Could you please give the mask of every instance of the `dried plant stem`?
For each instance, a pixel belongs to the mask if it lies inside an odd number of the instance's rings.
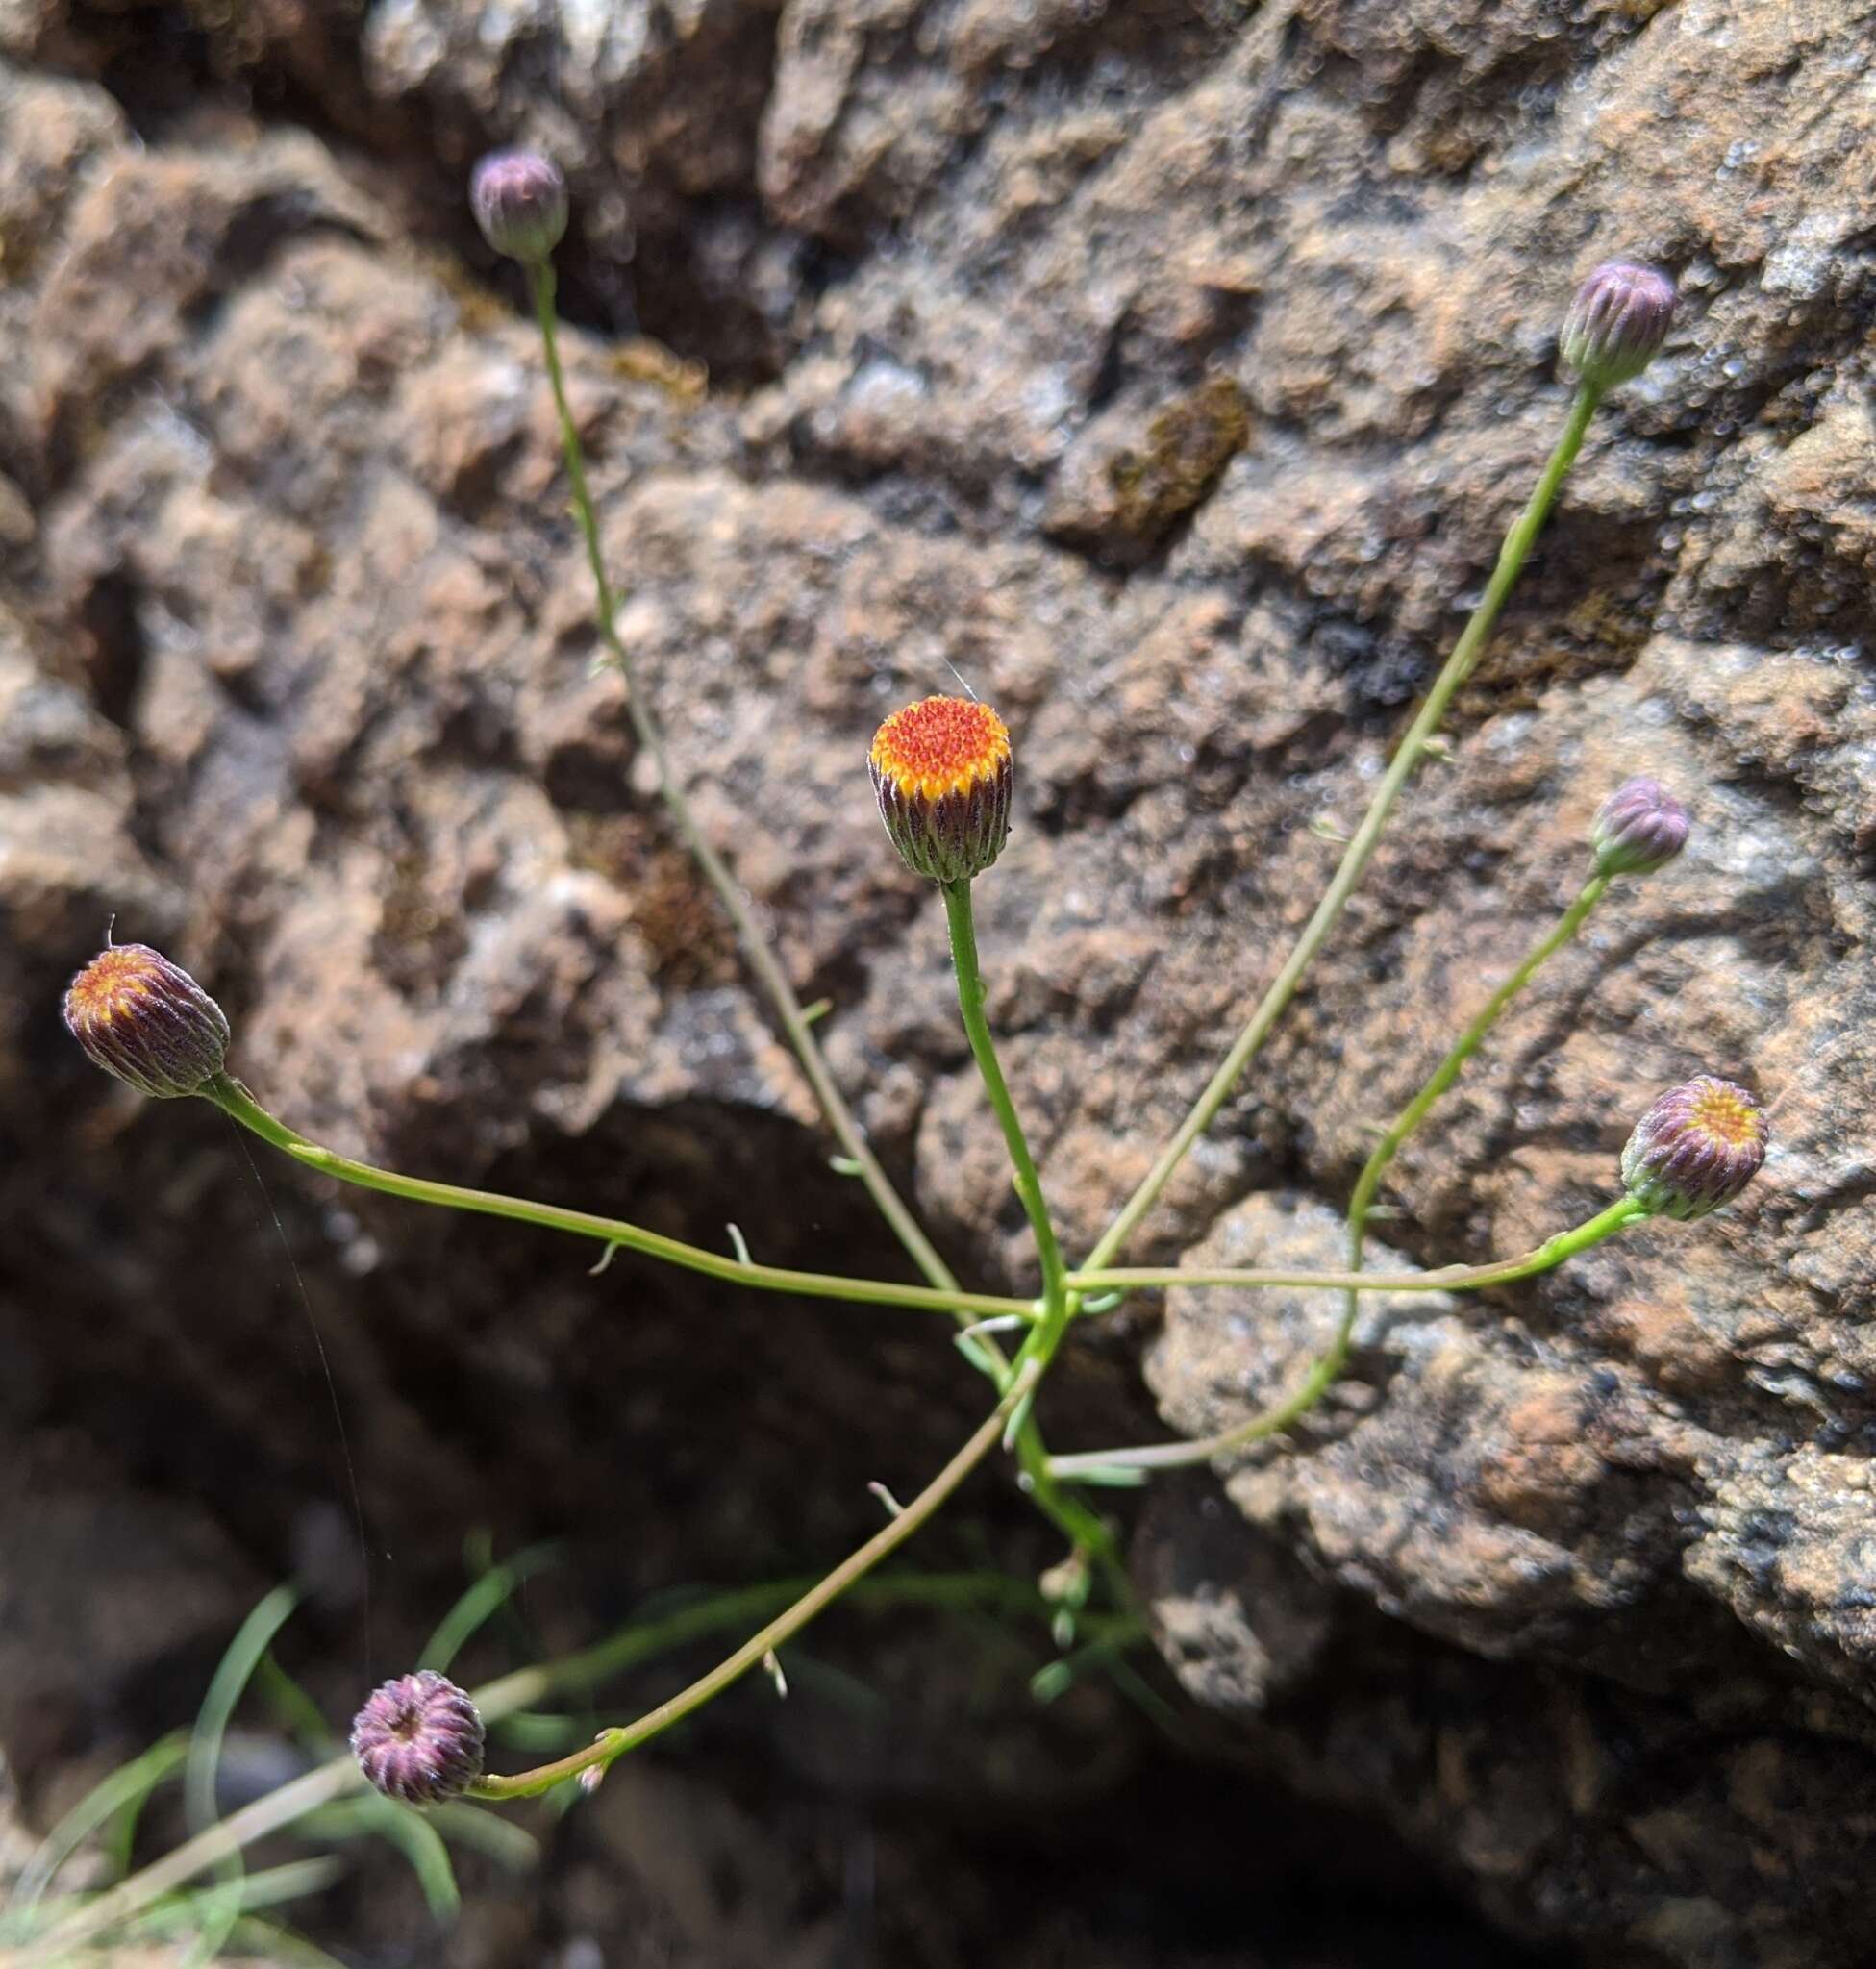
[[[769,1266],[706,1250],[620,1220],[513,1197],[408,1176],[353,1159],[308,1140],[271,1115],[238,1080],[223,1075],[205,1091],[230,1117],[311,1170],[372,1190],[412,1201],[532,1224],[627,1248],[693,1272],[763,1290],[869,1304],[892,1305],[973,1318],[1001,1315],[1038,1318],[1034,1304],[992,1295],[865,1280]]]
[[[1099,1273],[1111,1263],[1217,1112],[1288,1005],[1308,966],[1330,934],[1372,856],[1391,811],[1444,716],[1453,696],[1474,665],[1575,461],[1603,392],[1586,383],[1577,389],[1564,429],[1527,505],[1510,530],[1486,590],[1395,754],[1321,901],[1250,1020],[1159,1158],[1089,1256],[1083,1270]]]
[[[801,1003],[733,873],[704,834],[674,773],[661,729],[652,716],[616,627],[616,600],[606,571],[579,434],[569,409],[560,357],[554,303],[556,276],[550,260],[530,263],[528,274],[557,414],[575,514],[585,544],[595,590],[599,628],[612,662],[626,684],[628,712],[637,735],[656,767],[660,790],[676,829],[732,920],[745,960],[766,994],[830,1127],[889,1227],[924,1277],[938,1290],[954,1293],[959,1284],[891,1184],[834,1081]]]
[[[1594,874],[1554,926],[1489,996],[1420,1088],[1377,1141],[1358,1177],[1347,1211],[1348,1259],[1352,1281],[1361,1275],[1368,1216],[1383,1177],[1403,1144],[1418,1129],[1508,1009],[1551,956],[1573,940],[1610,885],[1610,876]],[[1331,1341],[1292,1394],[1267,1411],[1236,1428],[1183,1444],[1151,1446],[1151,1468],[1202,1462],[1283,1432],[1316,1404],[1345,1367],[1360,1309],[1360,1285],[1352,1282],[1344,1291],[1344,1307]],[[1118,1468],[1140,1467],[1148,1450],[1095,1453],[1082,1467]],[[1612,1232],[1643,1212],[1627,1197],[1591,1222]],[[1583,1250],[1585,1226],[1550,1243]],[[1055,1472],[1063,1475],[1063,1459],[1056,1459]]]

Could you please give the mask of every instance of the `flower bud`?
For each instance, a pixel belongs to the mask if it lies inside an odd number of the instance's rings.
[[[349,1746],[367,1781],[381,1793],[411,1805],[434,1805],[461,1795],[481,1774],[485,1736],[482,1719],[466,1693],[439,1673],[426,1669],[387,1682],[374,1691],[354,1720]]]
[[[1592,826],[1591,841],[1598,872],[1605,876],[1650,873],[1663,867],[1678,856],[1689,835],[1690,820],[1687,808],[1656,780],[1638,775],[1626,781],[1601,804]]]
[[[70,981],[62,1005],[66,1028],[94,1063],[147,1096],[162,1098],[198,1094],[221,1072],[231,1031],[219,1005],[186,972],[146,944],[111,944]]]
[[[1702,1075],[1661,1095],[1634,1130],[1621,1157],[1621,1177],[1629,1194],[1654,1214],[1684,1221],[1701,1217],[1737,1198],[1763,1163],[1769,1135],[1765,1114],[1752,1094],[1736,1084]]]
[[[887,830],[906,865],[916,874],[945,884],[974,878],[994,863],[1008,836],[1013,779],[1013,757],[1006,727],[994,711],[974,700],[931,696],[892,714],[878,730],[869,758],[869,771]]]
[[[488,244],[498,252],[527,264],[546,261],[565,233],[569,212],[566,186],[562,172],[551,161],[537,152],[516,149],[489,154],[477,164],[471,177],[470,201],[475,219]]]
[[[1560,344],[1563,361],[1597,389],[1607,389],[1638,376],[1663,345],[1672,319],[1677,294],[1671,278],[1657,268],[1613,260],[1595,268],[1581,285],[1566,318]]]

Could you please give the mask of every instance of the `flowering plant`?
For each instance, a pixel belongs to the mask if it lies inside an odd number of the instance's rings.
[[[598,1241],[746,1287],[938,1314],[956,1324],[958,1345],[992,1386],[986,1416],[939,1472],[851,1556],[764,1621],[714,1668],[657,1708],[561,1758],[513,1774],[485,1770],[485,1719],[497,1698],[476,1699],[429,1668],[387,1683],[366,1700],[352,1728],[353,1763],[332,1769],[319,1797],[363,1782],[406,1805],[513,1799],[597,1779],[610,1764],[761,1665],[928,1522],[971,1471],[1002,1451],[1013,1458],[1021,1488],[1064,1538],[1067,1557],[1044,1577],[1063,1646],[1103,1599],[1124,1612],[1132,1594],[1113,1526],[1086,1491],[1144,1482],[1151,1470],[1229,1457],[1288,1431],[1342,1374],[1363,1292],[1473,1289],[1547,1271],[1644,1218],[1696,1219],[1736,1199],[1764,1160],[1766,1119],[1752,1093],[1705,1075],[1654,1100],[1620,1158],[1620,1189],[1603,1209],[1523,1255],[1398,1276],[1364,1269],[1366,1232],[1389,1166],[1541,966],[1575,936],[1616,884],[1667,869],[1689,837],[1688,809],[1651,777],[1613,788],[1595,817],[1582,887],[1548,932],[1489,994],[1402,1111],[1381,1131],[1350,1195],[1345,1269],[1331,1273],[1125,1267],[1130,1240],[1269,1036],[1338,919],[1516,582],[1606,393],[1641,372],[1670,332],[1674,288],[1654,269],[1612,262],[1589,274],[1568,313],[1561,347],[1578,380],[1561,436],[1507,537],[1484,594],[1395,751],[1319,902],[1273,983],[1142,1181],[1080,1264],[1070,1264],[987,1018],[972,885],[991,876],[1016,813],[1017,756],[1003,719],[977,700],[935,695],[894,712],[877,731],[866,764],[888,838],[910,871],[938,887],[946,914],[962,1020],[1033,1236],[1038,1290],[1026,1298],[964,1290],[887,1176],[834,1081],[805,1010],[723,860],[702,830],[668,765],[663,738],[633,679],[558,355],[553,252],[567,227],[566,187],[548,161],[508,152],[477,168],[471,205],[488,243],[522,265],[538,325],[575,515],[588,553],[606,662],[625,676],[631,715],[671,818],[736,927],[746,961],[801,1062],[833,1134],[922,1278],[918,1284],[788,1269],[689,1244],[626,1220],[461,1186],[357,1161],[300,1135],[229,1070],[230,1025],[188,974],[142,944],[112,944],[74,977],[63,1006],[69,1031],[95,1063],[149,1097],[200,1097],[312,1172],[422,1204],[489,1214]],[[1069,1333],[1132,1294],[1177,1284],[1189,1288],[1311,1286],[1337,1293],[1342,1311],[1330,1342],[1290,1392],[1250,1422],[1203,1441],[1052,1453],[1043,1436],[1036,1400]],[[164,1861],[164,1885],[309,1808],[304,1789],[289,1804],[263,1800]],[[98,1932],[151,1892],[140,1875],[74,1915],[50,1940],[59,1944]]]

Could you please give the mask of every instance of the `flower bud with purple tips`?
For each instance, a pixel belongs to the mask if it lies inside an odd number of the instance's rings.
[[[1738,1198],[1763,1163],[1769,1133],[1764,1111],[1748,1089],[1712,1076],[1700,1076],[1665,1092],[1652,1105],[1634,1131],[1621,1156],[1621,1174],[1626,1190],[1652,1214],[1684,1221],[1701,1217]]]
[[[1566,318],[1560,343],[1563,360],[1595,389],[1608,389],[1640,375],[1663,346],[1672,320],[1677,294],[1673,281],[1658,268],[1621,261],[1610,261],[1596,267],[1581,285]]]
[[[1650,873],[1663,867],[1679,855],[1688,838],[1691,819],[1686,807],[1658,781],[1644,775],[1629,778],[1605,800],[1595,817],[1591,838],[1598,872],[1605,876]]]
[[[199,1094],[220,1074],[230,1038],[230,1026],[218,1004],[188,974],[146,944],[111,944],[71,979],[63,1002],[63,1022],[93,1063],[151,1098],[172,1098]]]
[[[382,1794],[416,1806],[439,1804],[463,1794],[481,1773],[485,1739],[483,1721],[467,1694],[438,1672],[425,1669],[386,1682],[371,1695],[355,1719],[350,1737],[351,1750],[369,1783]]]
[[[498,252],[528,265],[545,261],[565,234],[570,212],[564,176],[551,161],[537,152],[517,149],[492,153],[478,162],[471,177],[470,201],[475,219],[488,244]]]

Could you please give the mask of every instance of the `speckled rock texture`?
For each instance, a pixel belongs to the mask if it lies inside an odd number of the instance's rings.
[[[1389,1178],[1388,1243],[1420,1265],[1521,1252],[1610,1199],[1625,1133],[1660,1089],[1698,1069],[1751,1082],[1774,1109],[1775,1150],[1742,1205],[1704,1224],[1648,1226],[1525,1286],[1371,1307],[1345,1384],[1284,1443],[1122,1502],[1162,1650],[1232,1761],[1404,1847],[1508,1936],[1614,1969],[1855,1969],[1876,1825],[1876,994],[1875,7],[1862,0],[703,1],[594,9],[301,0],[172,13],[0,6],[0,1406],[25,1495],[78,1521],[116,1473],[182,1582],[148,1647],[180,1683],[288,1552],[324,1557],[332,1633],[348,1633],[347,1492],[306,1320],[322,1325],[377,1545],[412,1553],[398,1617],[420,1636],[463,1522],[615,1540],[620,1513],[648,1527],[620,1587],[840,1549],[874,1477],[915,1483],[975,1411],[975,1385],[918,1319],[758,1308],[626,1264],[590,1283],[578,1254],[265,1179],[308,1284],[304,1303],[238,1156],[208,1113],[137,1112],[68,1051],[52,1006],[108,917],[191,965],[229,1006],[242,1074],[308,1134],[413,1167],[606,1205],[706,1242],[733,1216],[769,1260],[895,1266],[856,1188],[823,1167],[811,1104],[651,797],[614,680],[594,677],[591,609],[520,289],[474,242],[460,177],[490,141],[548,143],[574,187],[567,360],[633,653],[700,811],[766,917],[864,1121],[947,1250],[983,1280],[1026,1282],[1022,1222],[950,1003],[941,910],[882,841],[862,760],[884,711],[960,679],[1003,711],[1018,749],[1018,830],[978,896],[992,1013],[1070,1245],[1092,1243],[1286,955],[1408,712],[1477,592],[1564,413],[1554,339],[1576,278],[1618,251],[1673,268],[1684,304],[1663,357],[1611,401],[1487,659],[1299,1002],[1129,1256],[1335,1264],[1338,1209],[1370,1138],[1587,875],[1589,816],[1620,779],[1648,771],[1688,801],[1694,838],[1667,872],[1624,883],[1516,1008]],[[1287,1389],[1336,1316],[1329,1297],[1182,1291],[1083,1334],[1043,1411],[1060,1448],[1150,1431],[1211,1432]],[[138,1672],[107,1633],[72,1717]],[[1021,1550],[1028,1519],[987,1485],[982,1508]],[[151,1429],[153,1384],[188,1425]]]

